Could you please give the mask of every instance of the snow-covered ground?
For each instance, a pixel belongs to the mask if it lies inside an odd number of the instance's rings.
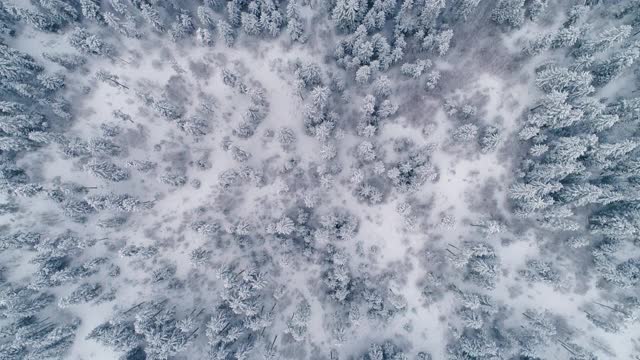
[[[68,72],[60,95],[71,103],[72,122],[60,126],[66,139],[89,141],[106,139],[118,147],[113,153],[70,157],[56,141],[15,157],[17,166],[25,169],[31,182],[43,183],[43,193],[27,197],[1,194],[2,203],[16,199],[21,212],[0,214],[0,227],[8,232],[33,231],[54,236],[70,230],[85,239],[97,239],[96,244],[83,250],[74,262],[103,256],[110,267],[119,267],[119,275],[107,275],[107,264],[90,279],[115,292],[115,298],[100,304],[86,303],[46,311],[51,318],[82,320],[65,359],[116,359],[121,353],[87,336],[94,328],[143,302],[167,299],[180,315],[201,310],[195,337],[175,359],[207,359],[208,322],[227,289],[219,269],[237,263],[238,276],[253,267],[267,275],[260,313],[272,306],[273,319],[267,328],[242,336],[257,347],[249,358],[258,360],[275,347],[283,359],[350,359],[366,352],[370,344],[391,340],[412,358],[421,350],[440,360],[451,356],[447,348],[463,331],[458,293],[474,291],[489,296],[499,307],[497,318],[506,329],[525,328],[527,309],[547,310],[563,319],[572,340],[603,358],[631,359],[637,355],[637,323],[610,334],[585,317],[585,307],[608,298],[607,288],[601,288],[592,272],[576,273],[593,262],[587,249],[555,251],[562,235],[537,229],[534,222],[514,215],[508,192],[517,175],[526,148],[517,137],[529,113],[543,93],[534,85],[536,67],[548,61],[564,59],[558,53],[524,62],[521,45],[538,33],[563,26],[566,17],[549,15],[540,23],[529,22],[512,32],[492,27],[475,32],[479,19],[470,19],[456,34],[448,55],[432,59],[443,75],[435,89],[426,90],[419,80],[403,75],[394,67],[384,74],[392,80],[389,103],[399,105],[396,113],[380,117],[378,130],[368,138],[358,131],[367,95],[375,93],[373,81],[355,84],[352,69],[343,70],[335,61],[337,41],[347,38],[318,13],[321,3],[304,3],[301,12],[309,31],[307,44],[291,43],[283,35],[268,41],[241,35],[233,48],[220,41],[208,47],[190,41],[169,42],[166,34],[149,33],[145,38],[105,37],[116,44],[117,57],[93,57],[76,72]],[[82,186],[85,197],[126,193],[153,205],[130,212],[98,209],[82,222],[64,215],[59,205],[43,194],[65,182]],[[43,56],[45,52],[74,52],[67,33],[40,33],[28,25],[5,43],[46,64],[46,73],[66,71]],[[315,86],[301,86],[295,68],[316,63],[321,71],[320,82],[331,89],[329,99],[336,122],[326,137],[310,135],[308,123],[317,100]],[[470,281],[459,263],[466,246],[483,243],[494,249],[498,261],[493,287]],[[32,251],[11,249],[0,252],[7,282],[27,284],[37,268]],[[418,178],[419,169],[411,169],[414,152],[424,156],[437,174],[409,190],[393,184],[393,170],[407,168]],[[521,272],[530,260],[543,258],[559,269],[561,281],[557,284],[525,281]],[[89,158],[106,159],[130,174],[124,181],[110,181],[87,170]],[[335,300],[326,275],[341,265],[347,269],[349,300]],[[310,308],[303,341],[294,341],[289,329],[298,305],[306,300]],[[542,349],[545,359],[570,359],[562,334]],[[604,99],[634,91],[627,81],[617,80],[593,92]],[[380,201],[371,203],[358,194],[361,184],[372,183],[381,191]],[[158,251],[148,257],[123,256],[124,247],[152,247]],[[498,130],[497,146],[485,150],[479,142],[485,130]],[[70,294],[78,280],[48,290],[59,299]],[[239,125],[253,116],[259,117],[252,135],[243,136]],[[363,160],[358,147],[365,141],[372,143],[376,159]],[[160,108],[163,100],[182,109],[174,119]],[[121,226],[104,227],[103,222],[113,216],[127,217]],[[152,281],[158,269],[174,268],[168,279]],[[500,224],[501,232],[491,233],[481,226],[490,220]],[[296,139],[287,146],[280,137],[289,128]],[[209,256],[198,265],[191,257],[201,249]],[[332,214],[350,215],[354,220],[330,222]],[[477,11],[488,16],[490,4],[482,2]],[[154,163],[149,169],[136,169],[135,162]],[[354,224],[353,237],[338,235]],[[460,131],[465,126],[474,129],[469,137]],[[285,219],[291,222],[290,227],[278,228]],[[166,176],[174,176],[179,183],[171,184]],[[549,8],[566,11],[562,3]],[[424,293],[435,289],[434,300]],[[608,354],[599,343],[615,350]]]

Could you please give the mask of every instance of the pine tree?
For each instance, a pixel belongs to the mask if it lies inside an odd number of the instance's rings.
[[[640,43],[635,43],[630,46],[613,54],[610,58],[603,62],[596,65],[593,71],[595,75],[594,84],[598,86],[603,86],[618,76],[627,68],[631,67],[640,56]]]
[[[211,8],[206,6],[198,6],[197,11],[196,9],[197,16],[200,22],[205,29],[215,29],[216,25],[215,15]]]
[[[373,32],[384,28],[387,18],[391,16],[395,12],[396,2],[395,0],[375,0],[372,5],[368,10],[363,20],[363,24],[364,24],[368,31]]]
[[[284,18],[280,11],[278,7],[278,3],[271,0],[260,0],[260,22],[262,30],[268,34],[273,37],[277,37],[284,22]]]
[[[573,26],[564,27],[559,30],[555,35],[552,42],[551,46],[554,48],[567,48],[571,47],[576,44],[580,36],[580,28]]]
[[[297,41],[303,43],[307,41],[307,36],[304,32],[304,23],[302,18],[300,14],[298,2],[294,0],[289,2],[286,9],[287,25],[287,32],[289,36],[292,41]]]
[[[103,15],[104,22],[110,27],[115,30],[119,33],[127,37],[137,39],[141,38],[142,34],[136,29],[136,24],[130,20],[123,21],[115,14],[111,12],[105,12]]]
[[[208,29],[204,28],[199,28],[197,29],[196,30],[196,40],[201,44],[205,46],[213,46],[215,43],[214,36],[212,32]]]
[[[526,263],[526,269],[520,270],[519,274],[523,276],[526,280],[531,281],[539,281],[547,283],[554,286],[560,286],[561,276],[558,270],[553,267],[551,263],[543,261],[531,260]]]
[[[181,130],[190,135],[195,136],[203,136],[211,132],[210,126],[207,121],[198,116],[194,116],[187,119],[182,119],[178,121],[178,125]]]
[[[232,27],[226,21],[222,20],[221,19],[218,23],[218,28],[221,39],[222,39],[227,47],[233,47],[233,46],[235,42],[235,35]]]
[[[526,4],[527,16],[531,21],[537,21],[543,12],[544,12],[548,5],[548,0],[534,0]]]
[[[535,56],[540,54],[550,48],[553,42],[553,37],[549,34],[540,34],[534,38],[525,46],[522,53],[531,56]]]
[[[0,44],[0,58],[2,61],[0,64],[0,78],[8,82],[18,82],[20,83],[28,81],[40,73],[44,69],[30,56],[20,52],[3,44]]]
[[[455,129],[452,134],[452,138],[456,141],[460,143],[468,143],[471,141],[476,140],[478,133],[478,128],[475,124],[469,123],[470,124],[465,124]]]
[[[337,0],[336,4],[332,11],[332,19],[336,22],[337,27],[345,31],[350,31],[355,30],[359,23],[360,19],[361,8],[362,2],[358,0]]]
[[[246,12],[241,13],[241,25],[242,29],[246,34],[251,35],[259,35],[262,31],[260,20],[256,15]]]
[[[159,177],[159,181],[164,184],[176,187],[184,186],[187,182],[187,177],[181,174],[172,172],[169,172]]]
[[[128,321],[116,321],[108,321],[95,328],[88,334],[87,339],[94,340],[102,344],[113,348],[117,351],[126,351],[135,348],[144,337],[136,332],[133,323]]]
[[[211,252],[201,247],[193,250],[190,254],[190,262],[195,266],[200,266],[205,265],[209,258],[210,258]]]
[[[39,84],[45,92],[54,92],[64,87],[64,75],[57,73],[51,74],[40,74],[36,77]]]
[[[431,61],[427,60],[419,60],[414,64],[410,63],[406,63],[401,66],[401,73],[406,76],[412,77],[414,79],[418,79],[423,73],[427,69],[432,65]]]
[[[440,71],[436,70],[434,70],[427,74],[426,77],[425,85],[424,85],[426,90],[434,90],[437,85],[440,79]]]
[[[525,0],[499,0],[491,15],[493,20],[498,24],[516,28],[521,26],[524,22],[525,8],[524,9]]]
[[[194,33],[196,29],[194,23],[193,19],[189,14],[182,13],[177,16],[175,22],[171,26],[171,28],[168,32],[170,36],[173,41],[177,41],[186,37]]]
[[[297,341],[301,341],[305,339],[308,330],[307,328],[311,313],[311,308],[307,301],[304,298],[296,307],[295,311],[292,315],[287,322],[287,329],[284,331],[288,333]]]
[[[570,99],[582,97],[594,92],[595,90],[591,85],[593,78],[589,72],[583,71],[582,72],[572,71],[566,68],[556,67],[547,67],[536,73],[536,86],[547,93],[554,91],[563,93],[567,93]]]
[[[547,94],[542,100],[541,104],[534,111],[530,111],[528,115],[527,122],[532,125],[539,128],[544,127],[549,127],[553,129],[557,129],[571,126],[579,122],[583,114],[581,110],[574,107],[567,103],[568,94],[564,92],[559,92],[554,90]]]
[[[112,142],[111,140],[104,138],[95,137],[90,139],[88,143],[88,149],[93,155],[98,156],[116,156],[121,155],[122,151],[121,147]]]
[[[631,35],[632,27],[628,25],[622,25],[617,27],[613,26],[606,29],[597,35],[595,39],[587,43],[586,46],[592,51],[597,52],[601,52],[610,48],[619,43],[623,43]]]
[[[0,238],[0,249],[17,248],[33,248],[40,242],[42,235],[36,232],[26,232],[18,231],[13,233],[5,235]]]
[[[430,33],[423,38],[421,46],[424,51],[433,51],[440,56],[444,56],[448,52],[453,34],[452,30],[448,29],[440,32]]]
[[[425,0],[421,10],[419,16],[418,20],[420,25],[425,29],[429,29],[433,28],[437,24],[437,20],[440,14],[446,6],[446,0]]]
[[[86,19],[94,20],[100,22],[102,21],[101,9],[100,8],[100,2],[95,0],[80,0],[80,3],[82,14]]]
[[[455,6],[455,12],[461,19],[466,20],[470,16],[477,7],[481,0],[458,0]]]
[[[47,327],[40,331],[36,338],[30,339],[30,353],[27,358],[31,359],[42,358],[64,358],[69,348],[71,348],[75,338],[75,334],[78,327],[79,321],[77,321],[67,325],[51,326]]]
[[[72,293],[67,296],[60,299],[58,305],[62,308],[77,304],[90,302],[98,298],[103,291],[103,289],[101,285],[97,283],[84,283],[77,287]]]
[[[133,160],[128,162],[127,161],[126,166],[134,169],[141,172],[145,173],[149,172],[153,170],[157,167],[157,163],[145,160]]]
[[[181,351],[194,339],[195,332],[186,332],[179,328],[174,309],[163,309],[158,312],[142,311],[137,314],[134,323],[134,327],[137,334],[141,334],[145,340],[145,352],[150,358],[167,359]]]
[[[65,2],[60,0],[38,0],[38,4],[40,8],[47,12],[61,23],[71,23],[79,20],[80,15],[74,5]]]
[[[58,64],[62,66],[68,70],[72,71],[82,66],[86,63],[86,58],[78,55],[62,53],[43,53],[43,57],[48,60]]]
[[[112,47],[97,36],[90,33],[85,29],[77,26],[70,34],[68,39],[71,46],[73,47],[83,54],[109,57],[115,51]]]
[[[145,2],[143,2],[140,7],[140,10],[143,17],[153,28],[156,31],[161,33],[165,31],[165,27],[161,21],[159,12],[151,5]]]
[[[62,199],[61,206],[64,214],[69,217],[78,222],[84,222],[87,216],[95,211],[93,207],[83,200],[67,199]]]
[[[486,127],[482,130],[482,134],[479,140],[482,153],[488,153],[492,151],[496,150],[502,140],[502,135],[499,128],[490,125]]]
[[[447,350],[451,359],[487,359],[499,357],[500,349],[496,343],[486,331],[478,330],[469,330],[463,332],[461,336],[452,344],[448,345]]]
[[[92,195],[87,197],[87,202],[95,209],[99,211],[106,210],[113,210],[123,212],[137,212],[148,209],[153,208],[153,202],[149,201],[141,201],[136,197],[126,194],[109,193],[104,195]]]
[[[11,36],[15,36],[15,30],[14,28],[16,20],[17,20],[15,15],[7,9],[6,5],[0,3],[0,33],[5,34]]]
[[[129,173],[127,170],[120,167],[108,161],[91,160],[84,166],[85,170],[86,170],[95,176],[105,180],[116,182],[124,181],[129,179]]]
[[[48,32],[56,32],[63,28],[65,24],[64,19],[57,17],[52,14],[48,12],[42,11],[38,8],[32,9],[26,9],[22,8],[24,9],[20,9],[20,15],[26,22],[30,24],[37,29],[41,31]]]
[[[176,120],[182,117],[185,111],[183,107],[164,99],[160,99],[155,101],[151,104],[152,108],[160,115],[164,117],[165,119],[170,120]]]
[[[124,14],[129,10],[128,6],[125,2],[125,0],[110,0],[110,4],[113,9],[119,14]]]
[[[347,259],[345,254],[334,248],[329,248],[327,255],[328,268],[323,274],[323,282],[327,288],[330,295],[337,301],[342,303],[346,302],[352,290],[353,285],[351,277],[351,272],[349,268]]]
[[[12,318],[20,318],[32,316],[37,314],[49,305],[55,300],[54,296],[46,293],[42,293],[32,289],[24,287],[15,287],[10,284],[5,284],[0,290],[0,313],[2,313],[3,317]]]
[[[117,75],[108,72],[104,70],[98,70],[95,76],[97,80],[104,82],[114,87],[124,89],[129,89],[129,87],[122,83],[122,82]]]
[[[129,245],[124,247],[119,250],[119,257],[139,257],[143,259],[147,259],[151,258],[157,254],[158,254],[159,250],[156,246],[149,246],[145,247],[133,245]]]

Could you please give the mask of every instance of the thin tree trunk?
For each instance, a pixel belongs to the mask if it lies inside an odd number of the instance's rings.
[[[625,315],[627,315],[626,313],[618,309],[616,309],[607,305],[599,303],[594,301],[594,303],[601,306],[609,309],[613,311],[621,313]]]
[[[543,106],[543,104],[540,104],[536,106],[528,110],[531,112]]]

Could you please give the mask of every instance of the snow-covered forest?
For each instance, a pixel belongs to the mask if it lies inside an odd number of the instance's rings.
[[[0,0],[0,360],[68,359],[174,360],[429,360],[640,359],[640,0]]]

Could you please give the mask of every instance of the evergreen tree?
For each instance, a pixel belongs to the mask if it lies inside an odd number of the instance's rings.
[[[15,28],[14,28],[16,20],[16,16],[7,8],[5,4],[0,4],[0,33],[12,36],[16,35],[15,34]]]
[[[559,271],[553,267],[551,263],[543,261],[531,260],[527,262],[526,269],[519,271],[519,274],[523,276],[526,280],[531,281],[541,281],[549,284],[555,286],[561,286],[561,277]]]
[[[178,15],[175,22],[172,24],[171,28],[168,32],[170,36],[173,41],[177,41],[186,37],[194,33],[196,29],[194,23],[193,18],[189,15],[184,13]]]
[[[94,208],[99,211],[106,210],[112,210],[124,212],[138,212],[153,207],[153,202],[140,200],[136,197],[126,194],[121,194],[110,193],[103,195],[92,195],[87,197],[88,203]]]
[[[337,0],[335,6],[332,11],[332,19],[336,22],[337,27],[345,31],[352,31],[358,26],[363,9],[361,7],[367,3],[360,0]]]
[[[534,0],[527,3],[526,4],[527,16],[530,20],[535,21],[537,21],[548,5],[548,0]]]
[[[41,12],[28,9],[21,9],[21,17],[23,18],[34,27],[39,30],[47,32],[56,32],[64,25],[57,22],[55,18]]]
[[[287,327],[286,332],[290,334],[296,341],[300,341],[304,340],[306,336],[309,319],[311,314],[311,310],[309,305],[307,301],[303,299],[303,301],[298,304],[295,311],[287,322]]]
[[[213,46],[215,42],[213,33],[208,29],[203,28],[200,28],[196,29],[196,40],[201,44],[207,46]]]
[[[424,85],[426,90],[433,90],[437,85],[440,79],[440,71],[436,70],[434,70],[427,74],[426,77],[425,85]]]
[[[491,14],[492,20],[501,25],[506,25],[515,28],[520,27],[524,22],[525,10],[524,6],[525,4],[525,0],[499,0]]]
[[[328,266],[322,277],[324,283],[331,297],[341,303],[347,302],[354,286],[351,271],[348,265],[348,259],[345,253],[340,251],[334,247],[328,247],[326,261]]]
[[[80,3],[82,14],[86,19],[88,19],[100,22],[102,18],[100,6],[100,2],[96,0],[80,0]]]
[[[406,76],[413,77],[411,78],[418,79],[422,75],[424,71],[432,65],[431,61],[427,60],[419,60],[414,64],[410,63],[406,63],[401,66],[401,73]]]
[[[477,7],[481,0],[458,0],[454,7],[456,15],[465,20],[470,16]]]
[[[86,303],[94,300],[98,298],[103,291],[103,289],[101,285],[97,283],[92,284],[88,283],[84,283],[77,287],[72,293],[67,296],[60,299],[58,305],[62,308],[81,303]]]
[[[593,72],[595,73],[594,84],[598,86],[603,86],[618,76],[627,68],[631,67],[640,55],[640,43],[635,43],[630,46],[615,53],[611,57],[605,61],[595,65]]]
[[[0,290],[0,313],[7,318],[20,318],[32,316],[37,314],[53,302],[55,298],[53,295],[36,291],[36,290],[24,287],[17,287],[10,284],[3,284]]]
[[[71,46],[73,47],[83,54],[109,57],[114,51],[112,47],[97,36],[90,33],[85,29],[77,26],[70,34],[68,39]]]
[[[375,0],[372,5],[368,10],[363,20],[363,23],[369,32],[373,32],[384,28],[387,18],[391,17],[395,13],[396,1],[394,0]]]
[[[58,64],[62,66],[68,70],[72,71],[82,66],[86,63],[86,58],[76,55],[72,54],[60,53],[43,53],[43,57],[48,60]]]
[[[552,42],[551,46],[554,48],[568,48],[574,46],[577,42],[580,36],[580,28],[573,26],[564,27],[559,30],[555,35]]]
[[[93,175],[99,178],[109,181],[117,182],[124,181],[129,179],[129,173],[127,170],[120,167],[108,161],[91,160],[84,166],[85,170],[89,172]]]
[[[157,32],[161,33],[165,31],[165,27],[160,19],[160,15],[157,9],[156,9],[151,5],[143,1],[140,6],[140,10],[143,17],[152,27]]]
[[[497,127],[493,126],[487,126],[482,130],[482,134],[479,140],[482,153],[487,153],[496,150],[502,140],[502,135]]]
[[[185,331],[179,328],[174,309],[163,309],[158,312],[149,311],[141,311],[137,313],[133,324],[136,332],[144,337],[145,343],[145,352],[148,357],[158,359],[167,359],[173,356],[187,347],[195,337],[195,331]]]
[[[287,32],[289,36],[292,41],[297,41],[301,43],[306,42],[307,36],[304,30],[304,23],[302,18],[300,14],[298,2],[294,0],[289,2],[286,9],[287,25]]]
[[[478,127],[474,124],[468,123],[470,124],[465,124],[455,129],[452,134],[452,138],[456,141],[460,143],[467,143],[471,141],[476,140],[478,133]]]
[[[198,6],[196,13],[199,20],[202,25],[205,29],[215,29],[216,25],[215,15],[211,8],[206,6]]]
[[[220,35],[221,38],[224,42],[227,47],[233,47],[233,46],[235,42],[235,34],[232,27],[226,21],[222,20],[221,19],[218,23],[218,31]]]
[[[132,322],[115,319],[115,321],[108,321],[95,328],[88,334],[87,339],[94,340],[106,346],[112,347],[117,351],[126,351],[135,348],[140,343],[143,338],[140,334],[136,333],[134,326]]]
[[[17,248],[33,248],[40,242],[42,235],[36,232],[28,232],[18,231],[13,233],[5,235],[0,238],[0,249]]]
[[[145,259],[149,259],[158,254],[159,250],[156,246],[152,246],[144,247],[133,245],[128,245],[119,250],[119,257],[139,257]]]

